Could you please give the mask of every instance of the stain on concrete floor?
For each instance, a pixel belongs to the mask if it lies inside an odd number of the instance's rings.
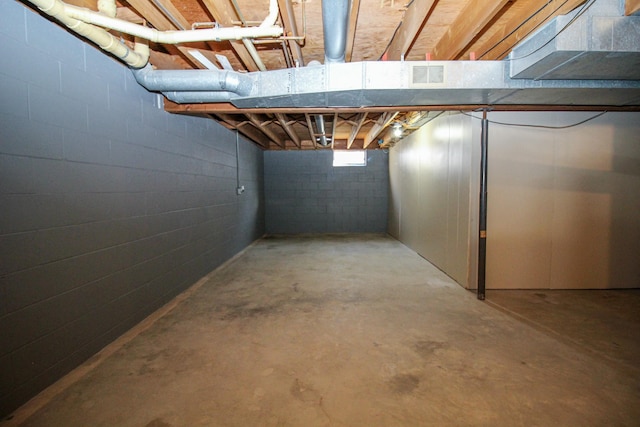
[[[235,261],[210,275],[206,283],[187,299],[26,420],[24,426],[415,426],[426,425],[449,426],[565,426],[638,425],[640,371],[611,363],[511,316],[475,298],[418,255],[391,238],[365,235],[279,237],[261,240]]]

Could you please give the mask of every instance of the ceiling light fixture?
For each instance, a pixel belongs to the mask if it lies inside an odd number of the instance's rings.
[[[392,134],[394,138],[400,138],[402,135],[403,130],[402,128],[402,124],[398,122],[397,122],[392,125]]]

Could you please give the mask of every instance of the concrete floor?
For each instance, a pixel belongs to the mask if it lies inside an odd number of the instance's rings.
[[[4,425],[47,426],[456,426],[640,426],[640,291],[488,291],[486,302],[481,302],[423,259],[391,238],[372,236],[265,238],[182,296],[180,300],[146,322],[20,410]]]

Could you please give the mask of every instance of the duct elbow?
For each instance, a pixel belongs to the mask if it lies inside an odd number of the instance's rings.
[[[137,82],[149,91],[207,93],[216,92],[229,93],[241,96],[245,96],[251,93],[253,86],[253,78],[249,75],[232,71],[212,70],[153,70],[152,65],[147,65],[139,69],[132,69],[132,72]]]
[[[149,83],[150,78],[150,73],[153,72],[153,68],[149,62],[142,67],[132,67],[132,73],[136,81],[147,90],[154,90],[150,88],[153,86]]]
[[[253,86],[253,80],[247,75],[232,71],[226,71],[221,77],[220,88],[224,91],[232,92],[241,96],[245,96],[249,95]]]

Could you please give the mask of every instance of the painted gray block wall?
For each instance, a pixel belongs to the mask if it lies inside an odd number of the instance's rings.
[[[271,234],[327,233],[385,233],[387,228],[387,209],[389,184],[388,171],[388,153],[382,150],[368,151],[367,167],[332,167],[333,159],[332,151],[326,151],[268,151],[264,153],[265,192],[266,208],[266,233]]]
[[[212,120],[166,114],[159,105],[157,97],[138,86],[125,67],[13,0],[0,1],[0,56],[6,59],[0,66],[0,415],[5,415],[83,361],[187,287],[260,237],[264,233],[263,152],[245,140],[240,141],[240,177],[246,193],[236,196],[236,158],[235,135]]]

